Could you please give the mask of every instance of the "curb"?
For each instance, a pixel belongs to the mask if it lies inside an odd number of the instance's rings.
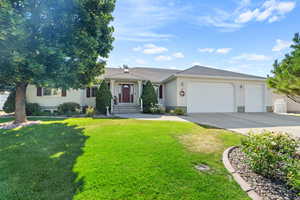
[[[251,187],[240,175],[233,167],[230,162],[229,157],[230,152],[236,148],[239,148],[235,146],[236,147],[231,147],[225,150],[222,157],[223,163],[225,167],[233,177],[235,181],[239,184],[243,191],[245,191],[251,199],[256,200],[262,200],[264,199],[253,190],[255,189]]]

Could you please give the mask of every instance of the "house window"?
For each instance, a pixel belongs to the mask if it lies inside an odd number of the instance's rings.
[[[51,96],[51,88],[43,88],[43,96]]]
[[[92,97],[96,97],[97,93],[97,87],[94,87],[90,88],[86,88],[86,97],[88,98]]]
[[[93,87],[92,90],[92,97],[96,97],[97,93],[97,87]]]
[[[58,96],[62,95],[60,96],[65,96],[67,95],[66,90],[55,89],[49,88],[44,88],[38,87],[37,90],[37,96]]]

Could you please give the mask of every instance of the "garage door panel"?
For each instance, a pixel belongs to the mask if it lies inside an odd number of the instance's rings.
[[[250,84],[245,86],[245,111],[248,112],[263,112],[265,111],[264,106],[264,89],[263,85],[260,85]]]
[[[188,86],[187,104],[189,113],[201,113],[222,112],[235,112],[234,105],[234,90],[233,85],[225,83],[202,83],[198,82],[196,83],[190,83]]]

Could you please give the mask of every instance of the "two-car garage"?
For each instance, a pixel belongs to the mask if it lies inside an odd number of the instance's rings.
[[[207,113],[230,112],[239,112],[238,107],[243,107],[242,112],[265,112],[264,99],[264,84],[237,84],[233,83],[211,82],[204,82],[190,81],[187,85],[187,94],[186,98],[187,106],[187,113]]]

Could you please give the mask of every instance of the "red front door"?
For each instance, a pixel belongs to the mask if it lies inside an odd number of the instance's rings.
[[[122,102],[125,103],[130,103],[130,85],[123,85],[122,88]]]

